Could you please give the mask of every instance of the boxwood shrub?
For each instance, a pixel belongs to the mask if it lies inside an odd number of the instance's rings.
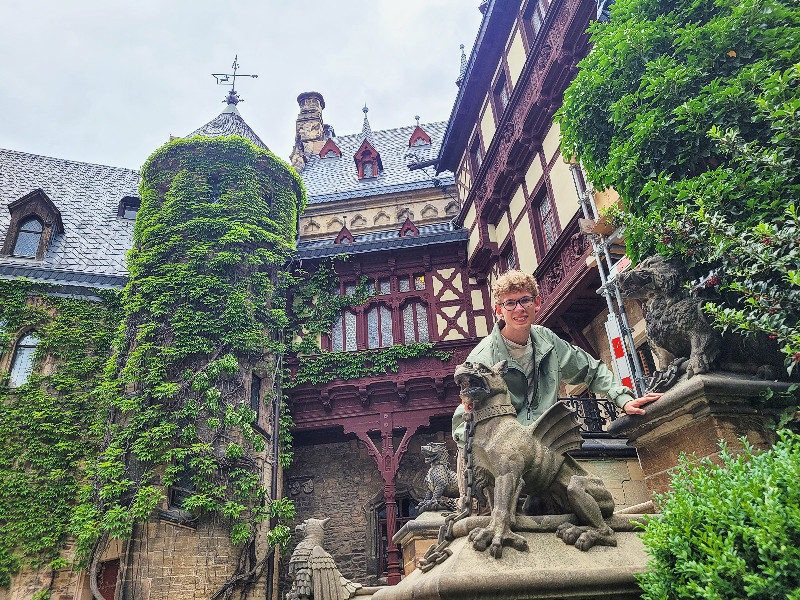
[[[745,453],[734,455],[721,443],[721,465],[713,465],[709,460],[697,461],[683,457],[672,478],[671,491],[656,498],[662,517],[650,520],[642,537],[650,556],[649,570],[640,576],[644,600],[689,599],[800,599],[800,435],[782,430],[777,444],[768,451],[756,452],[745,443]]]

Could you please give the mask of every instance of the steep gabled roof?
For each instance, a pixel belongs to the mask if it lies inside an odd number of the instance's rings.
[[[383,169],[376,177],[359,180],[356,166],[349,160],[327,160],[313,154],[301,174],[306,187],[310,204],[326,202],[434,187],[432,177],[433,169],[409,170],[408,166],[414,162],[424,162],[437,157],[446,125],[442,122],[419,125],[431,138],[431,145],[408,148],[409,140],[417,125],[370,132],[372,144],[380,153]],[[344,156],[354,156],[365,139],[363,131],[355,134],[331,138]],[[451,185],[455,181],[450,171],[437,175],[441,185]]]
[[[119,202],[124,196],[138,196],[139,174],[133,170],[54,158],[8,150],[0,149],[0,245],[8,233],[10,218],[8,206],[40,187],[58,210],[63,222],[63,233],[56,235],[42,262],[6,256],[0,258],[0,277],[25,277],[57,283],[82,282],[93,287],[122,287],[127,279],[126,253],[132,247],[133,221],[117,217]]]
[[[257,146],[263,149],[268,150],[267,146],[242,118],[238,110],[234,104],[228,104],[225,110],[217,117],[191,133],[187,137],[201,136],[206,137],[222,137],[232,135],[237,135],[247,139]]]

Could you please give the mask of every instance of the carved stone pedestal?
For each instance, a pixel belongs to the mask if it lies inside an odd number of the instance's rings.
[[[743,448],[739,438],[745,437],[754,448],[767,448],[775,442],[775,436],[770,426],[782,411],[781,407],[767,406],[761,398],[764,391],[769,388],[778,391],[786,390],[790,383],[756,380],[731,373],[714,373],[697,376],[677,384],[655,402],[645,406],[646,415],[626,415],[613,422],[608,430],[612,435],[628,437],[628,444],[636,448],[647,486],[651,493],[663,493],[668,489],[671,470],[676,466],[681,452],[701,458],[709,457],[713,460],[719,454],[718,440],[725,440],[731,450]]]
[[[445,523],[443,513],[431,511],[422,513],[413,521],[406,522],[391,540],[402,548],[403,571],[404,575],[408,575],[416,569],[419,559],[423,557],[429,548],[438,542],[438,534],[440,527]]]
[[[617,547],[596,546],[585,553],[566,544],[555,535],[555,520],[552,527],[543,527],[546,531],[520,531],[530,548],[526,553],[505,547],[501,559],[494,559],[487,552],[477,552],[464,534],[456,538],[448,547],[454,554],[427,572],[416,569],[397,585],[384,588],[374,595],[373,600],[531,600],[538,599],[561,600],[638,600],[642,595],[634,574],[645,571],[647,558],[642,542],[635,531],[617,531]],[[483,526],[489,521],[485,516]]]

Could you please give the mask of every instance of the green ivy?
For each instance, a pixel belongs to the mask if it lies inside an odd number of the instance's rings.
[[[247,563],[259,523],[269,518],[271,504],[256,457],[265,450],[263,438],[253,430],[254,416],[245,384],[251,371],[272,382],[283,347],[281,332],[288,326],[281,277],[294,252],[297,219],[307,199],[299,176],[279,158],[239,137],[176,139],[155,152],[143,167],[140,188],[141,205],[134,229],[134,246],[128,257],[130,280],[123,294],[124,321],[101,393],[113,410],[104,450],[91,467],[91,484],[84,487],[83,501],[76,509],[73,521],[80,556],[89,558],[108,537],[130,537],[134,523],[145,521],[167,500],[168,487],[182,477],[190,476],[194,488],[180,508],[197,518],[211,512],[229,522],[231,541],[241,547],[240,569],[247,573],[257,565]],[[272,536],[284,535],[284,526],[280,524]],[[231,581],[246,585],[246,581],[236,575]]]
[[[336,379],[347,380],[398,372],[399,361],[427,356],[434,356],[445,362],[451,358],[453,353],[435,350],[435,343],[415,343],[407,345],[395,345],[390,347],[356,352],[322,352],[317,355],[304,357],[290,385],[295,386],[305,383],[322,384]]]
[[[29,330],[35,330],[40,340],[36,353],[37,360],[46,356],[52,362],[44,373],[39,360],[26,385],[15,388],[7,387],[7,373],[0,373],[0,485],[0,587],[9,586],[11,575],[26,565],[36,566],[56,562],[69,533],[72,509],[76,504],[85,475],[84,464],[96,457],[101,447],[108,406],[97,393],[121,315],[118,293],[102,292],[104,302],[55,296],[47,293],[47,287],[22,280],[0,281],[0,321],[5,324],[0,336],[0,350],[8,352],[17,336]]]
[[[681,259],[687,267],[693,286],[718,326],[746,334],[759,333],[774,339],[784,352],[789,373],[800,364],[800,223],[798,219],[800,185],[800,4],[793,0],[617,0],[612,7],[610,22],[591,25],[592,49],[583,61],[558,113],[565,152],[579,157],[596,186],[616,188],[629,214],[625,217],[628,253],[635,262],[654,253]]]

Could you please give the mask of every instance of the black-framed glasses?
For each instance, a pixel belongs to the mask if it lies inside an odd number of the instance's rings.
[[[498,304],[500,306],[509,311],[513,311],[518,304],[523,308],[528,308],[534,305],[536,298],[532,296],[525,296],[518,299],[510,299]]]

